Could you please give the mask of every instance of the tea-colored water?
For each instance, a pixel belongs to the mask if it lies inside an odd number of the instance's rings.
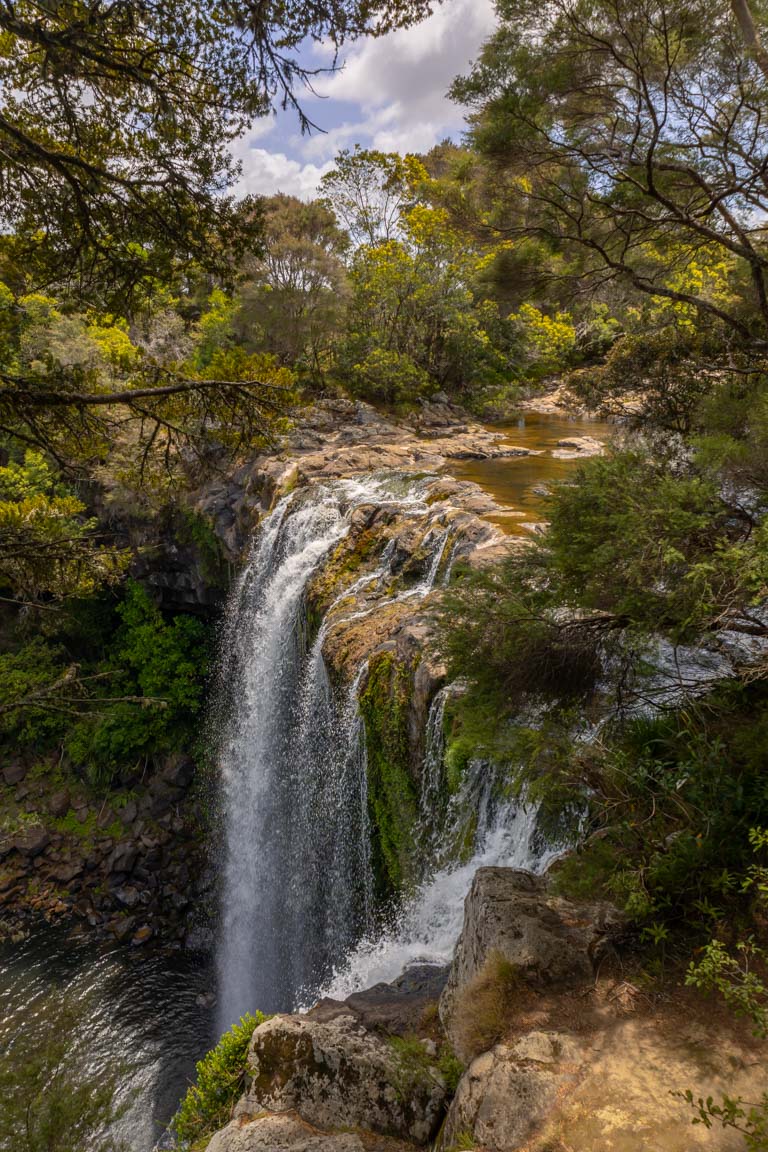
[[[513,422],[502,425],[494,425],[492,430],[503,433],[504,442],[540,453],[536,455],[453,462],[450,466],[451,474],[458,478],[474,481],[496,500],[505,512],[484,517],[513,535],[530,535],[530,525],[546,519],[547,491],[570,478],[581,463],[580,459],[563,460],[553,456],[559,441],[577,436],[588,436],[601,441],[608,441],[617,431],[617,425],[582,417],[526,412]]]

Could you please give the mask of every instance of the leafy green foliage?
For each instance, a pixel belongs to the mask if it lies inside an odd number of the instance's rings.
[[[243,269],[244,281],[239,290],[240,308],[235,327],[243,342],[275,356],[280,364],[290,366],[302,380],[312,385],[323,384],[332,366],[334,347],[343,329],[348,285],[344,261],[349,242],[329,208],[320,201],[306,203],[293,197],[278,194],[264,204],[264,252],[245,259]]]
[[[129,582],[124,600],[117,610],[120,620],[109,655],[100,667],[107,675],[104,689],[95,692],[93,713],[80,719],[67,733],[66,747],[75,763],[86,765],[94,781],[106,780],[133,766],[143,757],[166,754],[183,746],[202,704],[208,656],[205,628],[201,622],[189,616],[178,616],[168,623],[140,585]],[[108,705],[102,711],[98,702],[103,694]]]
[[[212,275],[228,277],[245,242],[259,234],[260,213],[254,201],[238,204],[226,192],[239,173],[229,145],[278,102],[297,111],[303,129],[310,127],[294,91],[312,75],[301,62],[300,48],[308,40],[323,41],[338,50],[344,42],[415,22],[430,11],[424,0],[332,0],[317,7],[291,0],[254,7],[238,2],[225,10],[205,9],[183,0],[146,9],[139,22],[133,9],[88,4],[84,14],[60,2],[42,10],[22,0],[0,16],[0,74],[4,93],[0,129],[5,164],[0,199],[4,222],[3,257],[15,279],[65,283],[74,291],[113,303],[145,299],[155,286],[185,274],[192,261]]]
[[[172,1122],[172,1126],[177,1138],[185,1144],[192,1144],[227,1124],[231,1117],[232,1107],[242,1092],[246,1074],[248,1049],[254,1030],[268,1018],[258,1011],[255,1015],[247,1014],[222,1036],[218,1044],[196,1066],[196,1083],[190,1086]]]
[[[690,964],[686,977],[686,984],[706,991],[719,993],[737,1017],[747,1018],[751,1021],[755,1035],[764,1040],[768,1035],[768,986],[753,969],[755,963],[765,966],[766,952],[755,943],[753,938],[737,943],[736,949],[738,956],[730,954],[721,940],[713,939],[703,950],[698,960]]]
[[[561,487],[550,505],[551,526],[546,545],[563,602],[616,614],[635,627],[666,631],[677,639],[698,634],[714,622],[765,595],[768,585],[768,554],[762,529],[753,534],[751,524],[735,517],[722,500],[716,479],[684,468],[659,452],[653,457],[633,448],[585,463],[573,484]]]
[[[46,596],[61,598],[87,595],[100,585],[116,582],[125,568],[127,557],[119,551],[100,542],[96,534],[97,520],[85,516],[86,506],[59,481],[43,455],[28,449],[21,460],[12,458],[0,470],[0,588],[23,600],[33,601]]]
[[[66,615],[49,623],[50,639],[37,635],[23,640],[15,650],[0,654],[0,739],[7,745],[44,749],[61,746],[74,766],[86,772],[92,784],[101,787],[131,773],[139,763],[189,747],[203,702],[209,654],[206,626],[194,617],[177,616],[168,621],[140,585],[129,581],[123,599],[115,608],[104,599],[69,603]]]
[[[692,1120],[692,1124],[701,1124],[709,1130],[718,1125],[741,1133],[744,1137],[744,1146],[748,1152],[765,1152],[768,1148],[768,1093],[764,1094],[761,1102],[754,1104],[745,1103],[741,1098],[724,1097],[720,1103],[716,1103],[713,1097],[696,1097],[691,1089],[681,1093],[676,1093],[692,1107],[696,1114]]]

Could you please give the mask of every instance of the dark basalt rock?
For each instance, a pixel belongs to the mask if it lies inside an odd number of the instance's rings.
[[[34,859],[44,852],[50,842],[50,834],[43,826],[35,826],[18,833],[13,840],[13,847],[24,856],[30,859]]]
[[[427,1009],[438,1001],[448,979],[448,967],[429,965],[416,965],[409,968],[393,983],[380,983],[369,989],[351,994],[344,1002],[326,998],[322,1000],[306,1015],[311,1019],[327,1022],[343,1015],[352,1015],[364,1028],[389,1035],[408,1036],[418,1032]]]

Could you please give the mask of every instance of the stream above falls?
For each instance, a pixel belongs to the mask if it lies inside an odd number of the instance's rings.
[[[502,512],[488,514],[484,518],[500,527],[505,533],[515,536],[529,536],[532,526],[546,519],[547,492],[568,478],[582,461],[578,454],[565,458],[557,456],[559,442],[579,437],[588,437],[604,443],[616,434],[617,425],[582,416],[526,411],[513,421],[492,425],[491,430],[502,435],[502,444],[525,448],[531,455],[459,461],[452,461],[448,469],[453,477],[476,483],[501,506]]]

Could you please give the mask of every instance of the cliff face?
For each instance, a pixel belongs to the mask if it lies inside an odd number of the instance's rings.
[[[206,937],[195,932],[193,912],[199,914],[212,893],[205,858],[204,816],[199,795],[193,791],[194,765],[188,757],[170,757],[161,769],[145,778],[138,772],[123,794],[106,802],[70,777],[58,779],[57,765],[44,762],[31,766],[18,759],[0,771],[0,803],[5,820],[0,839],[0,933],[14,937],[23,933],[28,916],[42,916],[51,922],[75,920],[77,931],[109,936],[138,946],[156,938],[167,944],[200,944]]]

